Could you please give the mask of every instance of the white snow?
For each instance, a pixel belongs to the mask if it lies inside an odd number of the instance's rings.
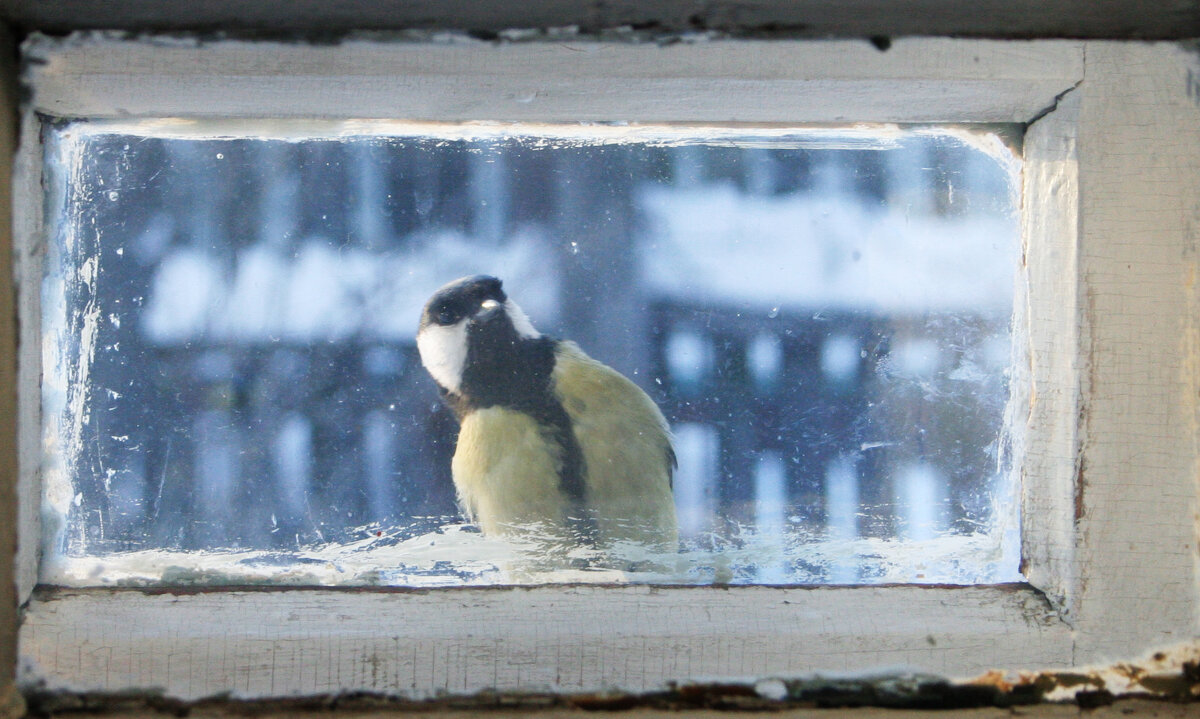
[[[642,249],[643,278],[654,294],[680,298],[707,295],[722,301],[805,311],[835,309],[885,312],[965,311],[1010,314],[1019,248],[1019,230],[1015,216],[973,215],[961,218],[906,212],[904,207],[868,207],[848,196],[822,195],[762,197],[743,194],[731,184],[711,184],[691,189],[644,188],[639,198],[651,229]]]
[[[555,316],[557,282],[544,238],[536,232],[524,232],[501,244],[479,243],[457,233],[442,233],[414,239],[408,251],[377,252],[355,247],[343,247],[316,237],[303,242],[291,254],[261,242],[238,253],[230,273],[222,273],[220,260],[211,253],[189,247],[177,248],[166,256],[156,270],[143,328],[152,343],[168,344],[203,338],[210,341],[335,340],[359,334],[376,339],[413,339],[421,309],[434,290],[454,278],[483,272],[504,278],[506,288],[541,322],[550,322]]]

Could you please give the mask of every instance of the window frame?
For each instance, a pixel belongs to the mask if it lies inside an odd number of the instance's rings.
[[[450,693],[618,690],[644,692],[703,677],[754,678],[903,667],[968,678],[993,669],[1058,669],[1138,655],[1192,638],[1200,616],[1194,522],[1200,417],[1200,292],[1188,278],[1200,265],[1189,217],[1200,217],[1200,69],[1183,46],[1059,41],[899,40],[885,52],[858,41],[704,41],[661,44],[574,38],[492,43],[434,36],[415,42],[346,41],[334,46],[144,38],[88,33],[57,39],[34,36],[26,45],[25,85],[31,89],[16,164],[16,274],[19,281],[19,599],[27,603],[20,628],[20,683],[45,689],[111,692],[155,687],[172,697],[275,697],[363,691],[418,698]],[[1029,332],[1017,357],[1010,425],[1020,464],[1025,584],[988,586],[729,587],[561,586],[432,590],[231,588],[121,590],[37,588],[40,527],[40,269],[43,249],[39,115],[67,117],[387,118],[488,122],[610,120],[729,123],[1024,123],[1024,281],[1015,324]],[[1134,192],[1112,176],[1150,179],[1158,194]],[[1155,469],[1155,485],[1129,483],[1130,472]],[[1154,526],[1162,534],[1147,548],[1142,526]],[[1138,141],[1172,149],[1138,155]]]

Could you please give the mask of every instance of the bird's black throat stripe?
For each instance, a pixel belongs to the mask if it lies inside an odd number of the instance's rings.
[[[443,392],[444,398],[460,420],[473,411],[498,406],[524,413],[533,418],[549,438],[561,448],[561,465],[559,476],[561,489],[581,515],[585,504],[584,459],[569,416],[553,392],[551,375],[554,368],[556,340],[545,337],[531,339],[519,337],[507,322],[494,322],[471,328],[459,395]]]

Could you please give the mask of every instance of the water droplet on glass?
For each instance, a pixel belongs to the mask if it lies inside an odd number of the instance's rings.
[[[224,159],[224,157],[223,153],[217,153],[216,155],[216,159],[220,160]]]
[[[119,193],[116,191],[109,191],[107,194],[108,200],[116,202],[119,198]]]
[[[767,314],[768,319],[773,319],[777,318],[780,312],[779,307],[773,307]]]
[[[578,247],[578,243],[574,241],[570,242],[572,250],[572,254],[578,254],[579,249]]]

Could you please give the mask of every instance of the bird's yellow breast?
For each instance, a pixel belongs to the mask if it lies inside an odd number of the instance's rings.
[[[501,407],[491,407],[471,412],[463,418],[455,454],[452,461],[452,474],[459,498],[465,509],[486,534],[504,534],[515,528],[537,523],[562,524],[566,506],[560,490],[559,467],[561,463],[561,450],[545,437],[545,430],[528,414]]]

